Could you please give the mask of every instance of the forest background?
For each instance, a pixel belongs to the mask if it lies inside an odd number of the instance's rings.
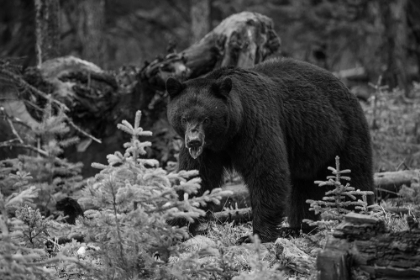
[[[166,121],[163,90],[153,90],[150,96],[141,74],[147,67],[189,47],[200,40],[227,17],[243,11],[257,12],[270,18],[274,24],[274,31],[281,40],[279,51],[270,56],[285,56],[307,61],[329,70],[339,77],[360,100],[370,125],[375,157],[375,172],[414,169],[405,181],[399,196],[412,203],[406,212],[416,218],[420,197],[418,169],[420,162],[420,2],[415,0],[336,0],[220,1],[212,0],[186,1],[164,0],[146,1],[124,0],[62,0],[0,0],[0,191],[0,225],[3,234],[0,255],[11,256],[0,260],[0,267],[13,258],[21,266],[10,265],[1,278],[19,273],[26,276],[44,275],[45,260],[62,252],[67,257],[80,256],[78,269],[51,265],[61,278],[88,273],[93,263],[96,270],[92,275],[116,275],[126,273],[126,279],[142,274],[160,279],[160,273],[181,274],[190,269],[192,280],[198,273],[220,273],[222,279],[229,279],[243,271],[257,271],[278,274],[271,261],[258,268],[263,258],[251,251],[248,255],[258,257],[254,260],[238,261],[243,255],[230,252],[234,240],[247,230],[227,223],[224,227],[214,226],[209,236],[223,243],[216,246],[220,253],[216,268],[199,264],[201,256],[190,255],[166,270],[169,257],[158,260],[152,258],[157,250],[160,257],[180,252],[178,245],[170,242],[186,232],[176,230],[168,231],[166,222],[171,213],[160,207],[170,204],[180,208],[176,215],[196,215],[199,210],[182,208],[171,185],[176,181],[188,182],[185,174],[165,173],[173,170],[180,141]],[[41,64],[52,59],[71,55],[96,64],[99,68],[86,64],[91,69],[106,70],[90,73],[87,77],[80,73],[60,77],[62,83],[53,84],[40,74]],[[63,214],[60,203],[69,197],[79,200],[89,219],[50,221]],[[80,244],[69,243],[74,233],[86,240],[91,237],[103,250],[91,252],[91,258],[82,260],[79,253]],[[407,230],[409,225],[403,218],[395,225],[393,216],[385,204],[381,217],[391,229]],[[313,274],[315,252],[310,248],[307,253],[313,258],[308,269],[299,270],[300,264],[291,269],[307,276]],[[65,242],[58,241],[54,250],[45,251],[45,246],[54,237],[64,238]],[[144,152],[143,158],[156,159],[165,170],[145,167],[158,165],[154,160],[131,161]],[[163,184],[167,189],[157,191],[160,202],[155,204],[153,193],[147,191]],[[67,82],[73,85],[71,91],[56,91],[52,85],[61,85]],[[18,235],[14,217],[26,224],[22,236]],[[325,245],[325,238],[309,239],[319,249]],[[96,164],[103,172],[93,178],[99,171],[91,166],[96,161],[110,166]],[[189,181],[184,187],[197,188],[197,181]],[[233,175],[225,181],[238,183]],[[138,125],[154,133],[143,132]],[[139,138],[153,143],[137,142]],[[217,193],[208,196],[216,200]],[[68,263],[66,258],[58,258],[64,263]],[[27,266],[34,263],[35,271]],[[135,126],[130,125],[135,115]],[[66,111],[63,103],[72,109]],[[206,199],[196,198],[196,203]],[[120,201],[116,203],[117,191]],[[233,205],[222,205],[226,209]]]
[[[368,83],[376,84],[381,76],[381,85],[386,85],[389,89],[400,88],[404,97],[411,97],[417,93],[416,83],[419,79],[420,50],[420,4],[416,0],[393,1],[375,1],[353,0],[325,1],[318,0],[276,1],[249,0],[221,1],[211,0],[189,1],[158,0],[153,2],[128,0],[122,1],[109,0],[69,1],[39,1],[50,8],[51,15],[36,15],[35,1],[25,0],[14,1],[0,0],[0,57],[19,59],[19,64],[26,68],[51,58],[72,55],[93,63],[106,70],[112,70],[131,67],[137,71],[155,59],[164,57],[166,53],[180,51],[197,42],[228,16],[243,11],[258,12],[273,19],[274,29],[281,41],[280,51],[272,56],[286,56],[307,61],[332,71],[343,80],[360,99],[367,100],[375,91]],[[167,147],[176,136],[170,129],[163,113],[147,123],[143,117],[143,125],[161,139],[154,140],[154,151],[147,156],[158,158],[165,166],[167,161],[174,160],[175,149]],[[104,162],[106,154],[120,148],[117,140],[113,139],[100,147],[87,149],[85,155],[71,151],[66,156],[71,160],[84,162],[83,175],[88,176],[94,174],[89,166],[92,161]],[[55,34],[46,34],[47,40],[52,41],[50,48],[44,47],[42,58],[37,59],[36,30],[36,17],[45,17],[45,25],[54,26]],[[98,138],[105,138],[114,132],[100,125],[94,130],[96,123],[87,123],[89,133]],[[136,109],[144,110],[145,104],[134,104],[128,101],[117,106],[131,107],[127,111],[133,115]],[[376,170],[392,170],[389,164],[378,163]],[[11,139],[11,130],[7,128],[0,141]]]

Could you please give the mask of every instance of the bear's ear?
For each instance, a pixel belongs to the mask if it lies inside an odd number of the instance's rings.
[[[185,87],[185,85],[174,78],[171,77],[166,80],[166,89],[170,97],[173,98],[179,94]]]
[[[214,83],[212,86],[212,88],[213,92],[223,97],[227,98],[232,88],[232,82],[231,78],[226,78],[220,82]]]

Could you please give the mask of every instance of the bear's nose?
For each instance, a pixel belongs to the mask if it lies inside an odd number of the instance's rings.
[[[201,141],[197,138],[198,139],[190,139],[187,146],[190,148],[197,148],[201,146],[202,145]]]

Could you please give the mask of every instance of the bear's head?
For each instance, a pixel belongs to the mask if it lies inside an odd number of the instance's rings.
[[[180,136],[184,138],[185,147],[189,150],[190,155],[195,159],[201,155],[204,149],[219,151],[223,149],[232,134],[232,122],[236,119],[232,115],[232,97],[231,99],[232,81],[229,77],[220,81],[203,78],[198,78],[182,83],[173,78],[169,78],[166,82],[166,87],[169,97],[168,109],[167,113],[170,124]]]

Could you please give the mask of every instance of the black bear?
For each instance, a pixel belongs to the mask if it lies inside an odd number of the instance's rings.
[[[327,71],[308,63],[283,58],[270,60],[260,64],[251,69],[223,68],[214,71],[201,78],[196,78],[182,83],[172,78],[167,79],[166,86],[169,97],[168,109],[167,113],[169,122],[184,141],[179,158],[179,170],[197,169],[202,179],[202,191],[221,186],[224,170],[234,169],[241,174],[249,190],[253,216],[253,230],[264,242],[274,240],[278,234],[277,227],[281,221],[283,214],[287,215],[290,228],[303,228],[302,219],[306,218],[315,219],[314,214],[308,210],[307,199],[321,199],[326,190],[314,184],[314,180],[324,180],[328,174],[327,166],[335,166],[335,158],[338,154],[343,169],[351,169],[352,185],[362,190],[373,190],[373,184],[371,140],[368,125],[358,100],[349,91],[340,80]]]

